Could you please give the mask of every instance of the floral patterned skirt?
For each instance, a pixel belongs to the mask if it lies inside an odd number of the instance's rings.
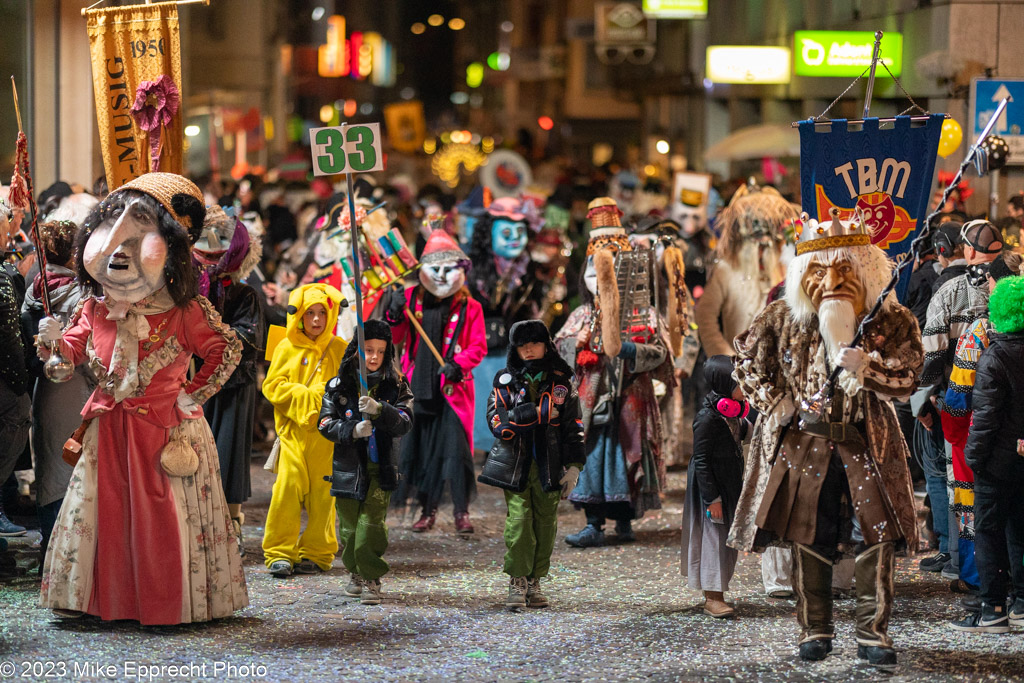
[[[244,574],[220,479],[218,457],[214,440],[207,421],[201,418],[185,420],[171,430],[171,438],[183,438],[193,445],[199,460],[199,468],[195,475],[184,477],[168,477],[177,518],[165,522],[178,528],[181,586],[180,620],[170,622],[161,618],[158,623],[182,623],[199,622],[227,616],[249,604]],[[74,470],[48,549],[43,568],[40,603],[42,607],[75,610],[103,616],[95,608],[93,593],[98,538],[104,534],[104,525],[98,514],[99,460],[97,454],[98,419],[91,422],[83,440],[82,455]],[[157,623],[140,608],[137,619],[143,623]],[[132,603],[138,596],[118,596],[121,602]],[[125,496],[144,495],[145,491],[125,491]],[[121,562],[134,563],[134,557],[116,558]]]

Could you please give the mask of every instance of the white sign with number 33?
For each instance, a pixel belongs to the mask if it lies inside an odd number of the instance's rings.
[[[379,123],[369,123],[330,127],[314,128],[310,130],[310,140],[314,175],[319,176],[339,174],[352,172],[363,173],[384,170],[384,157],[382,149]]]

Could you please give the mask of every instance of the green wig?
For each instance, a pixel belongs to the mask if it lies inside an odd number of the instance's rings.
[[[1015,333],[1024,330],[1024,276],[1011,276],[1001,278],[996,285],[989,299],[990,320],[997,332],[1005,334]]]

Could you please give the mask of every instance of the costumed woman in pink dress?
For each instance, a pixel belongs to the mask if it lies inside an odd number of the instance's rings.
[[[239,361],[241,345],[207,300],[197,294],[197,280],[189,252],[202,227],[205,211],[201,191],[184,177],[168,173],[149,173],[129,182],[107,197],[90,215],[78,236],[76,262],[79,280],[90,295],[82,300],[64,331],[52,317],[39,322],[39,356],[48,358],[51,343],[74,364],[88,363],[100,383],[81,412],[88,425],[81,439],[81,452],[49,544],[43,568],[40,603],[63,618],[91,614],[106,620],[129,619],[151,626],[196,622],[227,616],[248,604],[246,585],[219,474],[215,442],[200,406],[225,383]],[[193,354],[204,360],[201,369],[190,381],[186,374]]]

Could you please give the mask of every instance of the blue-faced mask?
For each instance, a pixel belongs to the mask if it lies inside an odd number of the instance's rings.
[[[522,254],[527,244],[526,227],[525,223],[502,218],[498,218],[492,223],[491,230],[492,248],[495,255],[508,260],[514,260]]]

